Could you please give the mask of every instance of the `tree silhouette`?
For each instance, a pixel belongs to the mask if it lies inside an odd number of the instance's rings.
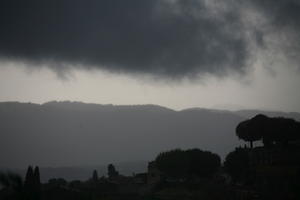
[[[241,148],[236,148],[235,151],[230,152],[226,157],[225,160],[224,165],[225,171],[229,174],[230,174],[234,181],[240,180],[244,179],[249,170],[249,155],[247,149]]]
[[[93,173],[92,179],[94,182],[98,181],[99,177],[98,176],[97,170],[94,170]]]
[[[115,168],[113,164],[109,164],[108,167],[108,177],[111,178],[115,177],[119,175],[119,173]]]
[[[34,172],[32,166],[29,166],[26,174],[24,186],[24,196],[26,200],[39,200],[40,198],[40,194],[41,192],[39,168],[37,167],[35,167]]]
[[[273,142],[280,143],[287,145],[289,141],[296,140],[300,140],[300,123],[292,119],[280,117],[275,117],[271,118],[260,114],[248,120],[239,123],[236,129],[236,133],[239,138],[250,142],[250,146],[253,147],[253,141],[261,140],[262,139],[265,146],[269,146],[273,144]]]
[[[34,170],[34,175],[33,173],[34,181],[34,192],[35,196],[34,199],[40,199],[41,194],[41,190],[40,175],[39,168],[37,165]]]
[[[158,168],[165,174],[170,177],[178,178],[182,178],[187,176],[189,163],[188,157],[186,157],[184,151],[183,151],[179,149],[169,151],[160,153],[156,158],[155,161]]]
[[[0,173],[0,189],[2,186],[2,190],[3,190],[7,191],[8,195],[4,198],[11,199],[20,199],[22,198],[23,190],[23,181],[21,176],[17,174],[10,172],[5,173],[1,172]]]
[[[217,155],[207,151],[203,151],[199,149],[192,149],[184,151],[179,149],[169,151],[160,153],[156,158],[155,161],[158,167],[166,176],[174,178],[180,178],[187,179],[197,177],[210,177],[220,166],[220,157]]]
[[[292,119],[280,117],[276,117],[278,118],[269,118],[267,131],[264,132],[263,139],[265,144],[269,144],[274,142],[279,143],[280,143],[285,146],[287,146],[289,141],[299,140],[300,138],[300,123]]]
[[[256,141],[261,140],[262,138],[262,133],[264,130],[264,124],[267,119],[268,118],[264,115],[260,115],[262,114],[258,115],[257,115],[253,118],[249,120],[244,121],[238,124],[238,125],[236,128],[236,134],[239,138],[244,140],[250,142],[250,147],[253,148],[253,142]]]
[[[193,149],[189,150],[186,150],[185,153],[188,158],[189,162],[189,169],[188,174],[192,176],[205,177],[209,177],[215,173],[218,169],[220,166],[221,161],[220,157],[216,154],[212,153],[208,151],[203,151],[199,149]]]
[[[30,199],[32,194],[34,191],[34,180],[35,182],[34,178],[32,166],[29,166],[26,173],[24,185],[24,189],[25,195],[27,198],[28,199]]]

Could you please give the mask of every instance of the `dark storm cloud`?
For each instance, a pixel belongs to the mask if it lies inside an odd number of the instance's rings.
[[[74,67],[99,68],[117,72],[154,74],[174,78],[194,75],[198,73],[222,76],[231,71],[243,73],[251,62],[253,54],[249,46],[249,42],[263,43],[264,35],[256,29],[256,39],[251,40],[245,32],[240,13],[229,4],[239,5],[234,1],[226,1],[229,5],[225,6],[219,1],[189,0],[125,0],[47,0],[41,1],[35,0],[17,1],[0,1],[0,55],[3,59],[20,60],[28,63],[48,64],[48,66],[59,72],[65,72],[67,63]],[[271,11],[278,9],[269,1],[256,1],[257,8],[264,9],[271,5],[270,16],[278,11]],[[281,12],[284,16],[289,14],[298,15],[297,9],[289,12]],[[299,21],[295,20],[293,22],[289,21],[295,26],[299,26]],[[297,1],[286,1],[292,3]],[[40,66],[35,64],[34,67]]]
[[[291,26],[298,29],[300,28],[300,1],[298,0],[253,0],[251,3],[259,9],[259,11],[263,12],[268,19],[271,23],[272,25],[277,26]]]
[[[273,36],[269,48],[277,48],[275,51],[283,53],[286,58],[292,63],[292,62],[296,63],[296,66],[300,68],[300,13],[300,0],[255,0],[250,2],[258,12],[261,13],[264,18],[268,23],[266,28],[262,36],[263,36],[261,41],[264,41],[263,38],[267,38],[271,35]],[[275,43],[277,45],[271,45]]]
[[[16,1],[1,1],[0,10],[1,15],[0,20],[1,27],[0,38],[0,53],[2,58],[17,59],[29,62],[82,64],[86,66],[98,67],[114,71],[155,74],[172,77],[180,77],[200,72],[216,74],[220,75],[231,69],[242,73],[247,65],[248,59],[248,53],[247,44],[243,35],[239,30],[238,16],[228,12],[218,15],[214,15],[203,1],[192,0],[166,1],[153,0],[149,1],[133,0],[87,0],[50,0],[40,1],[36,0]],[[61,70],[65,65],[51,64],[57,70]]]

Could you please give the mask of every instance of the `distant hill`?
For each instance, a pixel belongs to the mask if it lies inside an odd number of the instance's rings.
[[[257,110],[225,111],[195,108],[178,111],[155,105],[144,105],[122,106],[91,104],[76,102],[49,102],[41,105],[29,103],[3,102],[0,106],[0,167],[11,168],[25,168],[30,164],[45,167],[78,166],[97,166],[112,163],[145,160],[153,160],[159,152],[175,148],[199,148],[217,153],[223,157],[241,143],[235,135],[235,128],[238,123],[259,113],[263,113],[272,116],[279,116],[290,117],[300,120],[300,113],[269,112]]]

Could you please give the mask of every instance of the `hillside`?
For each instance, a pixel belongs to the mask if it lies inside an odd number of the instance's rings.
[[[285,116],[300,119],[300,113],[267,112],[256,110],[247,110],[234,112],[204,109],[189,109],[177,111],[154,105],[117,106],[111,105],[85,104],[78,102],[51,102],[40,105],[39,104],[10,102],[2,102],[0,106],[0,155],[1,159],[0,167],[15,168],[23,168],[31,164],[47,167],[96,165],[104,165],[110,163],[147,160],[153,160],[159,152],[175,148],[199,148],[217,153],[223,157],[241,143],[235,135],[235,127],[241,121],[258,113],[265,113],[272,116]]]

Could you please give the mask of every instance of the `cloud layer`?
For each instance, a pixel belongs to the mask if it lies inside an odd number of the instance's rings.
[[[218,1],[198,0],[153,0],[149,1],[133,0],[100,0],[49,0],[39,1],[35,0],[17,1],[12,0],[0,2],[0,57],[4,59],[17,60],[33,64],[34,68],[44,63],[58,72],[66,70],[65,64],[75,67],[98,68],[116,72],[151,74],[171,78],[178,78],[200,74],[210,74],[222,76],[232,72],[245,73],[255,57],[255,48],[269,47],[270,41],[280,37],[273,34],[274,30],[280,29],[283,36],[290,36],[284,40],[279,40],[278,50],[284,45],[285,50],[293,58],[297,60],[300,51],[299,43],[300,39],[298,34],[300,25],[300,6],[299,1],[291,0],[261,0],[242,2],[235,0]],[[248,25],[248,16],[244,15],[245,10],[254,15],[258,15],[266,23],[260,25],[254,21]]]

